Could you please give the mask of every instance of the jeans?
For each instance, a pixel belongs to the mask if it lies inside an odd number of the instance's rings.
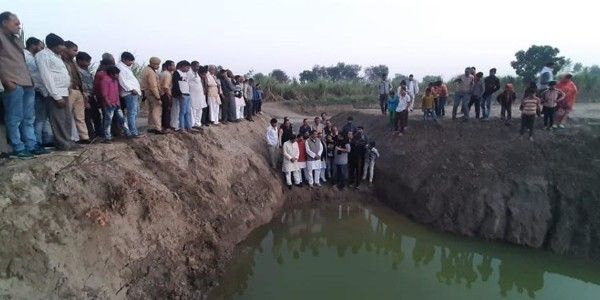
[[[396,120],[396,113],[395,108],[394,110],[390,110],[388,113],[389,125],[394,129],[397,118]]]
[[[251,100],[245,102],[246,106],[244,108],[244,114],[246,119],[248,120],[252,120],[253,112],[254,110],[253,105],[253,101]]]
[[[469,114],[468,105],[470,101],[470,93],[458,92],[455,95],[453,106],[452,117],[454,119],[456,118],[457,112],[458,107],[461,106],[461,110],[464,114],[463,118],[467,119],[469,118]]]
[[[480,114],[481,98],[477,96],[471,96],[468,107],[468,112],[470,112],[471,107],[474,106],[475,106],[475,114],[477,119],[481,118],[480,117]]]
[[[501,119],[504,120],[508,121],[511,120],[512,116],[512,106],[509,104],[507,104],[501,103]]]
[[[425,121],[429,119],[434,120],[432,121],[437,121],[437,119],[435,114],[432,109],[424,109],[423,114],[423,120]]]
[[[383,115],[387,110],[387,101],[388,95],[386,94],[380,94],[379,98],[380,106]]]
[[[555,107],[548,107],[544,106],[542,110],[542,112],[544,116],[544,127],[552,127],[554,123],[554,117],[556,109]]]
[[[85,120],[88,131],[90,138],[104,137],[104,132],[102,124],[102,112],[101,114],[102,109],[96,98],[93,95],[88,97],[90,108],[85,110]]]
[[[182,98],[179,99],[179,129],[183,130],[184,129],[191,129],[192,127],[191,108],[191,99],[189,95],[182,95]]]
[[[137,117],[139,110],[139,101],[138,103],[139,96],[131,94],[124,97],[125,98],[127,113],[127,124],[129,129],[129,133],[133,136],[138,136],[137,121]]]
[[[366,162],[364,166],[363,177],[362,179],[365,180],[367,179],[367,175],[369,175],[369,182],[371,183],[373,182],[374,172],[375,161],[374,160],[372,161]]]
[[[348,176],[348,166],[349,165],[346,164],[342,165],[335,165],[335,169],[336,181],[339,187],[341,188],[345,186]]]
[[[113,117],[116,118],[117,123],[124,129],[126,135],[129,136],[132,134],[126,125],[126,122],[122,111],[120,107],[108,107],[103,109],[103,122],[105,138],[108,140],[112,140],[111,128]]]
[[[404,128],[407,126],[408,116],[408,109],[404,109],[403,111],[399,112],[396,113],[395,130],[400,132],[402,133],[404,132]]]
[[[484,119],[488,119],[490,116],[491,108],[492,94],[488,95],[485,95],[482,99],[480,106],[481,106],[481,110],[482,116]]]
[[[33,87],[25,87],[17,85],[15,89],[11,91],[5,91],[3,95],[3,101],[5,113],[5,119],[8,138],[12,147],[15,152],[26,150],[31,151],[35,150],[38,146],[34,128],[35,112],[35,92]]]
[[[253,109],[254,115],[258,114],[260,111],[261,113],[262,101],[263,100],[254,100],[253,107]]]
[[[439,98],[438,96],[438,101],[436,106],[435,108],[435,112],[438,117],[442,117],[445,116],[445,108],[447,100],[447,97],[444,97],[440,96]]]
[[[36,140],[39,145],[48,144],[52,143],[54,139],[52,128],[50,124],[47,106],[46,102],[43,96],[36,93],[35,98],[35,114],[34,131],[35,129]]]

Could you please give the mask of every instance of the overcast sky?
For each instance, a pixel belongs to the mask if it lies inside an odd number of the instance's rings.
[[[390,73],[414,74],[418,78],[427,75],[442,75],[446,78],[462,72],[465,66],[476,66],[483,71],[496,66],[501,74],[515,74],[510,65],[515,52],[535,44],[547,44],[560,48],[561,54],[585,65],[600,64],[600,41],[598,31],[598,5],[589,0],[549,1],[520,0],[486,1],[457,0],[451,1],[416,0],[409,1],[389,0],[205,0],[196,1],[176,0],[147,0],[143,1],[121,0],[0,0],[0,10],[9,10],[18,15],[24,27],[26,37],[33,36],[43,39],[47,33],[53,32],[78,44],[80,50],[90,53],[96,61],[103,51],[119,55],[124,49],[133,53],[141,64],[151,56],[175,60],[197,60],[204,64],[221,64],[242,75],[249,70],[266,73],[277,67],[294,76],[316,64],[329,65],[342,61],[366,66],[384,64],[390,66]]]

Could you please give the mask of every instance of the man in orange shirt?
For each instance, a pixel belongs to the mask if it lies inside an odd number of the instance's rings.
[[[564,75],[562,79],[557,83],[555,88],[561,91],[565,94],[564,100],[558,103],[558,109],[555,118],[556,123],[559,128],[565,128],[563,123],[568,117],[573,108],[574,103],[575,103],[578,90],[575,84],[572,80],[572,74],[568,74]]]

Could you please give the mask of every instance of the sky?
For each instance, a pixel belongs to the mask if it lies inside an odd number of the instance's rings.
[[[87,51],[96,62],[104,51],[117,55],[124,51],[130,51],[135,55],[138,63],[145,63],[152,55],[162,59],[198,61],[202,64],[222,65],[241,75],[250,71],[267,73],[276,68],[284,70],[292,77],[316,64],[327,66],[342,62],[367,66],[385,64],[390,68],[390,74],[413,74],[418,78],[428,75],[441,75],[447,79],[462,72],[466,66],[475,66],[482,71],[496,66],[500,75],[514,75],[514,70],[509,66],[516,52],[532,45],[551,45],[560,49],[560,54],[585,65],[600,64],[600,41],[597,29],[597,4],[589,0],[549,1],[528,0],[480,1],[464,0],[443,1],[423,0],[402,1],[396,0],[204,0],[140,1],[130,0],[0,0],[0,11],[9,10],[19,17],[23,25],[26,37],[34,36],[43,39],[50,31],[78,44],[80,51]]]

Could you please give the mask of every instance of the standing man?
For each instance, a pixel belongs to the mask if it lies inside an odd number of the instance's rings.
[[[66,50],[64,39],[52,33],[46,37],[45,42],[47,48],[36,54],[36,62],[38,66],[42,80],[49,96],[45,98],[51,126],[53,131],[56,150],[65,151],[77,149],[80,148],[71,141],[72,121],[72,117],[68,105],[69,88],[71,85],[70,73],[60,55]]]
[[[85,111],[86,107],[89,107],[83,93],[83,84],[77,66],[74,61],[75,58],[78,52],[78,47],[73,41],[66,41],[65,44],[66,50],[63,54],[63,59],[67,67],[71,79],[71,83],[69,89],[69,97],[68,108],[72,115],[79,138],[79,143],[86,144],[90,144],[89,136],[85,120]]]
[[[545,90],[549,88],[549,83],[554,80],[554,73],[553,75],[554,64],[553,62],[549,62],[544,66],[540,72],[540,75],[538,85],[538,95]]]
[[[245,101],[244,113],[247,120],[253,122],[253,117],[252,119],[254,108],[253,109],[254,99],[254,80],[251,78],[244,81],[243,88],[243,94]]]
[[[10,12],[4,12],[0,14],[0,80],[5,90],[3,96],[3,103],[4,107],[7,132],[15,156],[22,158],[26,158],[30,157],[34,154],[43,154],[48,152],[37,145],[37,142],[34,129],[35,109],[35,97],[34,84],[30,75],[26,64],[22,47],[17,43],[16,36],[20,30],[20,22],[16,15]]]
[[[162,71],[159,76],[160,92],[160,98],[162,105],[161,123],[162,127],[166,132],[171,131],[174,129],[171,125],[171,109],[173,100],[172,93],[172,75],[175,70],[175,63],[171,60],[167,60],[162,66]]]
[[[234,118],[234,114],[232,112],[232,106],[235,102],[233,92],[235,88],[231,80],[228,75],[227,70],[223,69],[219,71],[219,77],[222,96],[221,113],[222,111],[222,123],[226,124],[229,122],[233,122]]]
[[[219,111],[221,103],[219,88],[219,82],[216,76],[216,68],[213,64],[208,67],[208,74],[206,75],[207,95],[207,101],[209,113],[208,119],[214,125],[219,125]]]
[[[320,174],[322,166],[321,157],[323,154],[324,149],[321,141],[318,137],[318,133],[317,130],[312,130],[310,133],[310,138],[306,142],[307,165],[306,167],[309,186],[311,189],[315,184],[317,187],[321,187],[320,180]]]
[[[34,84],[35,94],[35,116],[34,129],[38,145],[49,146],[53,143],[53,136],[44,99],[45,96],[47,96],[47,92],[42,81],[37,64],[35,61],[35,54],[44,49],[44,45],[42,41],[34,37],[30,37],[26,42],[26,49],[24,52],[25,60]]]
[[[156,134],[164,134],[161,127],[162,107],[161,98],[159,88],[159,77],[157,73],[161,62],[159,58],[155,57],[151,57],[149,61],[149,65],[143,69],[141,87],[145,97],[148,101],[149,112],[148,115],[148,132]]]
[[[296,139],[292,137],[285,142],[283,144],[282,148],[283,156],[282,171],[285,173],[286,183],[289,189],[292,189],[292,174],[294,178],[294,184],[298,186],[301,184],[301,177],[300,168],[298,164],[298,161],[300,153],[297,140],[301,140],[303,136],[298,135]]]
[[[267,129],[266,136],[267,147],[269,158],[270,166],[274,169],[276,169],[278,160],[278,153],[279,143],[278,138],[277,119],[271,118],[270,125]]]
[[[103,131],[101,115],[100,110],[101,108],[95,98],[94,91],[94,80],[93,76],[89,70],[89,66],[91,65],[91,56],[85,52],[78,52],[75,58],[79,75],[82,81],[83,93],[86,100],[87,107],[85,109],[85,122],[88,133],[91,139],[104,136]]]
[[[483,78],[483,74],[482,72],[478,72],[475,77],[474,80],[473,87],[471,93],[471,99],[469,103],[468,110],[470,111],[471,106],[474,105],[475,107],[475,115],[478,120],[480,117],[480,111],[482,95],[484,94],[485,90],[485,88]]]
[[[471,72],[471,68],[467,67],[465,70],[464,74],[459,77],[456,81],[458,85],[457,91],[455,93],[454,103],[453,104],[452,119],[455,120],[456,118],[458,107],[461,106],[463,114],[463,120],[468,120],[469,117],[468,106],[474,82],[474,78]]]
[[[485,90],[482,97],[481,108],[482,116],[482,120],[489,120],[491,109],[491,101],[494,93],[500,89],[500,80],[496,76],[496,68],[492,68],[489,72],[489,76],[484,79]]]
[[[556,122],[559,128],[565,128],[564,123],[568,117],[573,108],[576,98],[578,91],[577,87],[572,80],[573,74],[568,73],[557,83],[556,88],[562,91],[565,95],[564,100],[559,103],[558,109],[556,113]]]
[[[389,93],[392,89],[392,85],[391,84],[387,78],[387,74],[385,74],[381,76],[381,80],[378,87],[379,95],[379,99],[381,110],[383,115],[385,115],[387,111],[387,98],[389,94]]]
[[[130,52],[123,52],[121,56],[121,61],[117,65],[120,71],[119,76],[119,83],[121,91],[120,96],[125,99],[127,124],[131,137],[135,138],[140,137],[137,126],[137,116],[139,109],[139,96],[141,93],[140,83],[132,72],[131,67],[135,61],[135,57]]]
[[[419,90],[419,85],[418,81],[415,80],[413,74],[410,74],[408,78],[407,86],[407,92],[410,96],[413,101],[411,103],[409,107],[409,111],[412,111],[417,94],[418,96]]]

